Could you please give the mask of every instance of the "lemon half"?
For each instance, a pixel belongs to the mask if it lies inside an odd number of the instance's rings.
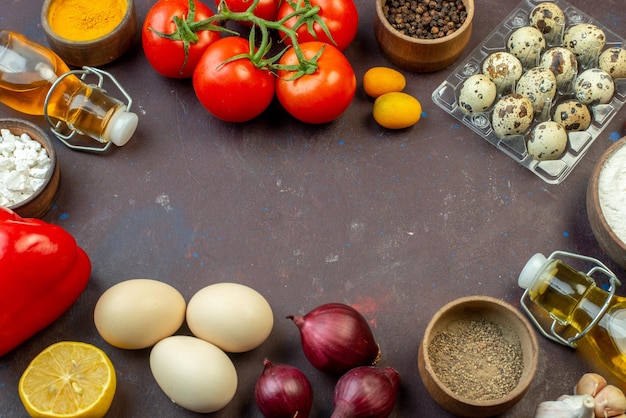
[[[96,418],[104,416],[110,408],[116,389],[116,377],[114,368],[110,360],[102,350],[90,344],[80,342],[64,341],[49,346],[33,359],[22,375],[19,381],[19,395],[25,408],[31,417],[51,417],[58,418],[91,417]]]

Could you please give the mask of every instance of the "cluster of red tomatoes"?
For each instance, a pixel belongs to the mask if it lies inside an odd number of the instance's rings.
[[[350,64],[342,51],[354,40],[358,25],[358,13],[353,0],[214,0],[217,8],[215,13],[206,5],[196,0],[159,0],[149,11],[143,24],[142,41],[144,52],[151,66],[162,76],[174,78],[192,78],[194,90],[200,102],[213,116],[228,122],[244,122],[257,117],[269,106],[275,96],[288,113],[297,119],[309,123],[325,123],[334,120],[347,109],[356,91],[356,77]],[[249,28],[250,36],[244,37],[225,29],[225,24],[229,19]],[[271,52],[267,34],[285,46],[272,57],[265,56]],[[297,10],[304,6],[318,10],[306,20]]]

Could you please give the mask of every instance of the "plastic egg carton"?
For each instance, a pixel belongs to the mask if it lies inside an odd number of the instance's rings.
[[[626,79],[615,79],[615,93],[610,103],[591,106],[592,123],[587,130],[580,132],[569,132],[568,137],[568,146],[563,156],[559,160],[545,161],[537,161],[527,154],[526,143],[533,128],[539,121],[535,120],[525,134],[501,138],[496,135],[491,126],[491,108],[486,112],[469,115],[462,111],[457,102],[458,95],[463,82],[472,75],[481,73],[483,61],[489,54],[500,51],[506,51],[506,42],[511,33],[520,27],[529,25],[529,15],[533,8],[547,0],[527,0],[521,2],[484,40],[465,60],[456,67],[446,79],[432,94],[433,102],[490,143],[550,184],[560,184],[582,158],[588,149],[620,109],[626,100]],[[555,0],[551,2],[559,6],[564,13],[566,21],[565,29],[574,24],[590,23],[599,27],[606,33],[606,43],[604,49],[612,47],[626,47],[626,40],[608,29],[589,16],[565,1]],[[561,101],[573,98],[573,95],[557,93],[552,107],[556,107]]]

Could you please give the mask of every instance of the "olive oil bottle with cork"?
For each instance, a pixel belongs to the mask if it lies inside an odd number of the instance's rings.
[[[518,283],[520,287],[526,289],[521,299],[522,306],[538,328],[547,338],[577,350],[589,361],[617,378],[616,385],[626,390],[626,298],[616,295],[615,291],[620,282],[615,275],[599,261],[589,257],[559,251],[553,253],[547,258],[540,253],[531,257],[519,275]],[[556,257],[569,257],[594,265],[587,273],[580,272]],[[609,285],[607,290],[596,284],[592,276],[596,274],[603,274],[608,280]],[[529,299],[545,314],[542,321],[534,310],[527,303]],[[548,329],[545,319],[546,315],[553,322]]]
[[[28,39],[22,35],[6,30],[0,30],[0,102],[20,112],[33,115],[43,115],[52,127],[52,131],[67,145],[78,150],[102,151],[112,143],[118,146],[125,145],[134,134],[138,121],[137,115],[129,111],[131,101],[119,84],[108,74],[94,68],[87,67],[79,71],[71,71],[65,63],[52,51]],[[109,76],[128,100],[126,104],[108,94],[101,86],[103,74]],[[73,145],[69,140],[75,132],[97,142],[94,146]],[[100,81],[97,85],[87,83],[77,75],[91,73],[99,77]]]

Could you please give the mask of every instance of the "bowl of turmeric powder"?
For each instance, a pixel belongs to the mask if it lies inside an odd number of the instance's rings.
[[[68,65],[76,67],[90,66],[94,67],[107,64],[115,60],[125,53],[139,37],[139,25],[136,11],[133,0],[45,0],[42,7],[41,16],[41,22],[51,49]]]

